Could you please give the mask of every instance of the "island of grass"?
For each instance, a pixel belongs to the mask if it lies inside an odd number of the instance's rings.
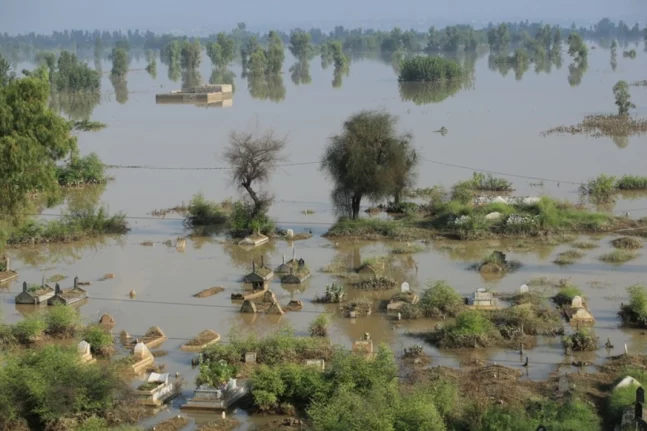
[[[460,64],[454,60],[436,56],[430,57],[417,56],[412,58],[403,60],[400,67],[399,82],[441,82],[455,80],[462,78],[464,74],[463,70]]]
[[[408,217],[396,220],[342,218],[324,235],[328,237],[343,237],[376,240],[387,238],[401,240],[411,240],[437,237],[466,240],[497,238],[541,237],[576,232],[583,234],[608,233],[627,228],[635,228],[647,225],[647,219],[634,220],[588,210],[581,206],[544,196],[538,199],[525,200],[521,199],[513,200],[509,203],[494,202],[480,205],[468,199],[452,199],[433,204],[427,210]]]

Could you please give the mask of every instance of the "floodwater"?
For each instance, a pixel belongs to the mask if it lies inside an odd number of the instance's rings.
[[[354,60],[340,88],[333,88],[333,68],[322,69],[318,57],[310,63],[310,83],[294,84],[287,59],[283,76],[285,95],[282,101],[253,99],[237,65],[233,107],[207,109],[190,105],[155,105],[155,93],[179,88],[182,83],[168,80],[166,66],[158,62],[156,80],[144,72],[144,59],[133,60],[127,83],[129,94],[120,104],[106,75],[102,84],[106,95],[90,117],[109,125],[103,131],[78,135],[82,153],[97,152],[106,164],[182,168],[223,167],[218,157],[226,146],[229,131],[252,127],[257,122],[288,136],[289,163],[317,162],[330,135],[337,133],[346,117],[362,109],[384,109],[399,116],[402,130],[411,132],[423,157],[418,172],[418,186],[450,185],[471,176],[471,168],[546,179],[542,180],[511,178],[519,195],[545,194],[576,201],[578,184],[600,174],[644,174],[647,146],[645,137],[631,137],[619,147],[612,139],[575,136],[540,137],[541,132],[555,126],[577,124],[586,114],[611,113],[615,110],[611,88],[620,78],[630,82],[645,79],[647,56],[640,48],[634,61],[619,55],[617,70],[611,71],[609,50],[590,50],[589,67],[579,86],[570,87],[567,55],[561,68],[538,74],[531,68],[517,81],[513,70],[505,76],[488,68],[487,54],[476,61],[473,85],[438,103],[418,105],[401,99],[392,63],[377,59]],[[300,334],[306,334],[309,323],[323,311],[335,315],[330,331],[333,342],[349,346],[368,331],[375,341],[388,343],[398,355],[406,346],[421,342],[405,333],[427,330],[437,323],[427,320],[396,322],[377,312],[370,317],[353,320],[342,317],[335,306],[314,304],[310,301],[336,279],[316,270],[339,258],[351,265],[373,256],[387,255],[395,243],[331,242],[321,237],[335,217],[328,198],[331,185],[315,164],[282,167],[272,177],[268,188],[277,198],[270,212],[281,227],[312,231],[314,238],[295,243],[298,257],[303,257],[315,274],[304,286],[289,289],[274,281],[271,288],[283,304],[291,298],[303,300],[305,309],[278,317],[241,315],[228,296],[241,288],[239,280],[262,255],[273,267],[292,254],[291,245],[282,240],[248,252],[217,239],[190,239],[183,254],[161,243],[186,233],[177,215],[163,220],[147,217],[152,210],[187,202],[196,191],[215,201],[240,195],[229,184],[226,170],[180,170],[112,169],[113,180],[99,199],[113,211],[127,212],[132,232],[123,238],[60,246],[16,249],[9,251],[20,279],[0,289],[1,309],[5,321],[14,322],[34,309],[13,304],[22,282],[37,283],[43,275],[66,274],[62,287],[70,286],[75,275],[91,283],[88,301],[79,310],[90,322],[109,312],[117,322],[115,330],[141,336],[150,326],[160,326],[170,339],[160,348],[170,353],[156,360],[170,372],[180,372],[187,381],[183,395],[190,396],[195,372],[189,365],[194,354],[181,352],[178,347],[204,329],[213,329],[225,335],[232,329],[264,333],[288,322]],[[508,251],[508,257],[523,262],[521,269],[493,282],[466,268],[494,249],[508,250],[509,244],[490,241],[476,243],[434,242],[423,253],[397,257],[399,270],[392,275],[399,282],[406,281],[420,291],[428,280],[446,280],[466,296],[481,286],[509,294],[533,276],[569,278],[583,290],[596,321],[595,328],[601,344],[609,337],[615,347],[574,358],[596,363],[625,351],[646,352],[647,336],[640,331],[620,329],[616,313],[629,285],[642,282],[647,271],[647,253],[619,267],[601,262],[596,258],[610,249],[609,237],[594,238],[599,248],[585,251],[587,256],[572,265],[560,268],[551,261],[569,246],[538,247],[528,252]],[[529,357],[528,379],[542,379],[573,358],[565,358],[559,337],[540,339],[537,346],[525,352]],[[474,357],[511,366],[524,362],[519,352],[499,350],[468,352],[441,351],[425,345],[434,365],[456,366]],[[647,200],[639,196],[633,199],[620,199],[611,211],[630,212],[632,217],[647,216]],[[644,87],[630,87],[637,115],[647,115],[647,92]],[[191,295],[210,286],[225,286],[225,292],[201,300]],[[391,295],[350,291],[350,297],[387,298]],[[200,73],[208,81],[211,71],[206,57]],[[116,278],[98,282],[103,273],[116,273]],[[443,126],[449,130],[445,137],[433,132]],[[177,414],[178,400],[165,415]],[[304,216],[302,210],[312,208],[316,214]],[[437,164],[430,161],[459,165],[467,169]],[[154,247],[141,246],[142,241],[154,241]],[[210,417],[198,416],[197,422],[206,422]],[[561,371],[575,371],[569,366],[562,366]],[[135,289],[135,300],[127,295]]]

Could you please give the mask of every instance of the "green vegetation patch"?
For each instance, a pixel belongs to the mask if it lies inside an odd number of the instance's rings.
[[[598,259],[604,262],[614,264],[621,264],[629,261],[638,257],[638,254],[634,251],[622,249],[618,249],[602,255]]]
[[[574,242],[570,245],[574,248],[579,249],[593,249],[598,247],[599,245],[593,242],[583,241],[576,241],[578,242]]]
[[[568,284],[562,286],[556,295],[552,298],[555,304],[560,307],[570,306],[572,299],[576,296],[582,297],[583,295],[582,291],[576,286]]]
[[[566,350],[581,352],[582,351],[594,351],[598,349],[598,338],[592,329],[581,329],[572,334],[563,338],[563,344]]]
[[[400,82],[440,82],[440,81],[457,79],[461,78],[463,74],[462,68],[458,62],[441,57],[427,57],[417,56],[413,58],[403,60],[400,66],[400,73],[398,78]]]
[[[567,251],[560,253],[554,261],[557,265],[566,265],[573,264],[577,260],[585,256],[585,254],[578,250],[567,250]]]
[[[456,349],[469,348],[482,348],[495,346],[500,344],[502,338],[501,334],[494,325],[483,312],[473,310],[460,313],[456,318],[455,322],[446,326],[435,332],[430,333],[427,338],[434,344],[442,348]]]
[[[634,327],[647,328],[647,288],[642,285],[634,285],[627,288],[627,290],[630,299],[628,304],[622,304],[618,314],[625,326]]]

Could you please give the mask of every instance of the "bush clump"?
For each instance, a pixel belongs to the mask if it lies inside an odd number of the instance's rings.
[[[459,79],[463,76],[463,72],[462,68],[458,62],[440,57],[426,57],[418,56],[413,58],[403,60],[400,66],[399,82],[437,82],[447,80]]]
[[[584,241],[578,241],[571,244],[572,247],[578,249],[593,249],[599,247],[596,243]]]
[[[618,190],[647,190],[647,176],[640,176],[624,175],[616,181],[616,185],[615,185]]]
[[[576,286],[567,284],[560,289],[556,295],[552,298],[555,304],[560,307],[570,306],[572,299],[576,296],[582,297],[582,291]]]
[[[66,187],[96,184],[104,184],[107,180],[105,173],[105,167],[96,153],[92,153],[84,157],[72,157],[70,161],[65,165],[57,168],[57,174],[59,185]]]
[[[127,233],[129,229],[125,219],[126,215],[122,213],[110,216],[104,207],[72,211],[58,220],[42,221],[29,221],[9,233],[6,244],[11,245],[19,245],[53,243],[64,243],[106,235],[121,235]]]
[[[564,337],[563,342],[565,349],[578,352],[585,351],[592,351],[597,350],[598,346],[598,338],[592,330],[588,329],[581,329],[571,335]]]
[[[435,281],[427,283],[428,288],[424,290],[420,299],[418,306],[425,317],[439,317],[444,315],[450,317],[454,317],[463,309],[464,303],[463,297],[451,286],[445,281]]]
[[[634,237],[628,237],[624,237],[616,238],[610,242],[615,248],[620,249],[639,249],[643,247],[643,242],[641,239]]]
[[[432,341],[442,348],[481,348],[493,346],[499,343],[502,337],[500,333],[489,319],[481,311],[470,310],[461,313],[457,316],[454,324],[441,328],[441,330],[431,334]]]
[[[60,305],[56,305],[48,310],[43,317],[46,327],[45,332],[52,337],[66,337],[73,336],[79,327],[80,321],[80,317],[76,309]]]
[[[254,205],[244,202],[235,202],[229,217],[229,234],[234,238],[243,238],[249,235],[259,232],[265,235],[271,234],[275,229],[275,225],[268,215],[264,213],[254,214]]]
[[[503,178],[498,178],[494,177],[490,174],[485,174],[478,172],[473,172],[472,185],[473,189],[480,191],[507,192],[513,191],[511,182]]]
[[[105,357],[110,356],[114,351],[114,340],[111,334],[99,325],[90,325],[85,328],[82,333],[82,338],[91,345],[90,347],[93,354]]]
[[[600,260],[607,263],[617,264],[621,264],[629,261],[637,257],[639,255],[634,251],[622,249],[618,249],[600,256],[599,259]]]
[[[320,297],[316,295],[313,299],[313,302],[318,303],[338,303],[343,302],[346,298],[346,292],[344,286],[340,284],[333,283],[332,285],[327,285],[326,287],[324,296]]]
[[[224,224],[227,220],[227,216],[223,210],[222,205],[215,202],[208,201],[200,192],[192,197],[187,208],[187,214],[185,218],[185,223],[189,228],[215,226]]]
[[[634,285],[627,288],[630,300],[628,304],[622,304],[619,313],[618,313],[624,325],[629,326],[647,327],[647,287],[640,285]]]
[[[329,319],[326,314],[321,314],[310,324],[309,329],[310,335],[313,337],[323,337],[327,336],[328,332]]]

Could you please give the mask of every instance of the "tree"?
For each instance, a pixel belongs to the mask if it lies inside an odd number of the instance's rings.
[[[122,48],[113,48],[112,53],[112,59],[113,65],[111,73],[111,78],[114,80],[124,80],[128,70],[128,54],[126,50]]]
[[[199,40],[196,39],[191,42],[185,41],[182,45],[180,54],[181,56],[181,64],[182,68],[187,69],[198,69],[200,65],[201,59],[201,46]]]
[[[231,168],[231,182],[238,187],[246,190],[254,204],[252,218],[265,213],[273,198],[266,193],[257,191],[252,188],[267,182],[271,174],[279,162],[284,160],[283,152],[287,143],[287,137],[277,137],[273,129],[261,130],[257,126],[255,130],[240,132],[232,131],[229,135],[229,144],[224,153],[224,159]]]
[[[568,53],[573,57],[575,61],[581,62],[587,59],[588,53],[588,49],[586,45],[581,36],[577,33],[571,33],[568,37],[568,42],[569,46]]]
[[[13,79],[15,75],[11,71],[10,63],[6,60],[0,54],[0,88],[7,86]]]
[[[224,68],[228,66],[233,59],[234,53],[234,40],[229,37],[223,32],[217,34],[217,40],[211,43],[206,45],[207,54],[215,67],[219,68]]]
[[[75,136],[71,136],[69,123],[63,118],[54,113],[47,105],[50,91],[48,81],[34,77],[13,80],[0,90],[0,166],[0,207],[12,212],[26,202],[30,193],[36,190],[53,193],[57,190],[56,162],[78,152]]]
[[[626,81],[622,80],[616,83],[613,88],[613,93],[615,97],[615,103],[618,107],[618,114],[621,116],[628,115],[630,109],[635,108],[635,106],[630,100],[630,94],[628,90],[628,85]]]
[[[311,48],[310,42],[311,38],[310,34],[302,30],[299,29],[292,32],[290,36],[290,51],[294,57],[300,60],[306,59],[310,55],[312,47]]]
[[[419,56],[402,61],[400,68],[399,82],[438,82],[457,79],[463,76],[463,71],[461,65],[454,60],[448,59],[441,57],[425,57]]]
[[[58,70],[54,76],[50,76],[50,80],[55,83],[57,90],[63,92],[79,92],[83,91],[90,92],[100,92],[101,77],[98,72],[89,68],[86,64],[79,61],[76,55],[66,51],[62,51],[58,60]]]
[[[279,35],[274,31],[269,31],[269,43],[268,48],[265,55],[267,62],[267,73],[276,74],[281,73],[285,56],[283,43]]]
[[[367,196],[376,201],[395,194],[402,191],[401,187],[413,174],[414,162],[408,165],[405,161],[411,158],[411,136],[407,134],[398,135],[396,131],[397,118],[386,112],[374,111],[363,111],[353,115],[344,123],[342,133],[331,138],[322,158],[321,167],[333,180],[334,184],[332,195],[333,204],[340,215],[350,216],[353,220],[358,218],[362,199]]]
[[[507,25],[502,23],[498,27],[490,29],[487,34],[488,38],[488,43],[492,51],[496,53],[501,53],[507,50],[508,46],[510,42],[510,37],[509,30]]]

